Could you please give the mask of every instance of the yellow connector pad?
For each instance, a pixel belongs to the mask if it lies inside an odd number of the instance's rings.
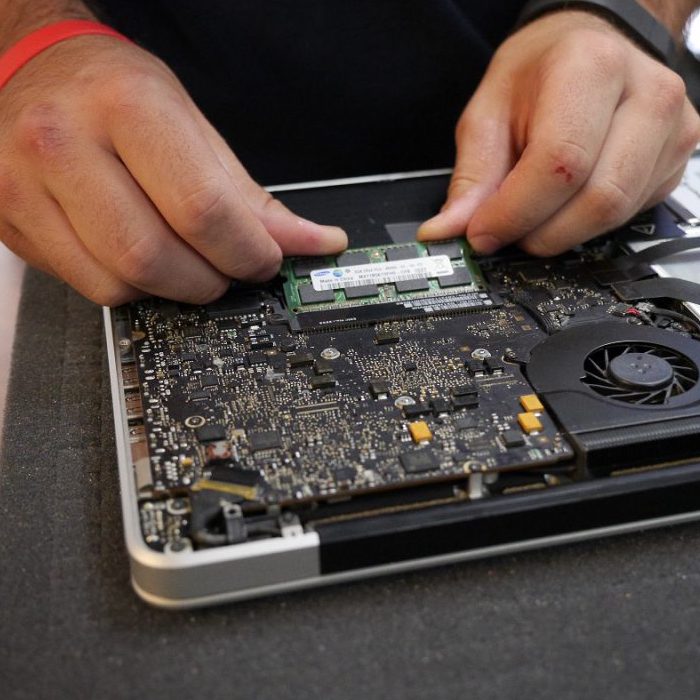
[[[428,424],[424,421],[418,421],[409,424],[409,430],[414,442],[418,443],[424,441],[431,441],[433,436]]]
[[[541,431],[544,427],[539,419],[534,413],[528,412],[518,413],[518,422],[521,428],[525,433],[529,434],[533,432]]]
[[[538,396],[534,394],[524,395],[520,396],[520,402],[523,409],[527,412],[539,412],[544,411],[544,407],[540,400]]]

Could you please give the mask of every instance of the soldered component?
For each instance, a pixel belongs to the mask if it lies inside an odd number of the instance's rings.
[[[538,416],[534,413],[528,412],[523,412],[518,414],[517,419],[520,426],[523,431],[528,434],[542,431],[544,427]]]
[[[409,424],[409,431],[414,442],[417,443],[432,441],[433,436],[432,432],[428,424],[424,421],[417,421]]]
[[[529,394],[520,396],[520,403],[525,412],[535,413],[544,411],[544,407],[538,396],[535,394]]]

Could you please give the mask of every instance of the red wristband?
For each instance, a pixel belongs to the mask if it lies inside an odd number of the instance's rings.
[[[91,20],[65,20],[40,28],[21,39],[0,56],[0,89],[6,85],[16,72],[43,51],[60,42],[81,35],[102,35],[111,36],[128,42],[128,38],[106,25]]]

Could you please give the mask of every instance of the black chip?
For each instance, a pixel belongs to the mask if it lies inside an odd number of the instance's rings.
[[[424,291],[429,290],[430,286],[428,280],[423,278],[418,279],[404,280],[395,282],[396,291],[399,293],[404,293],[418,291]]]
[[[439,468],[439,461],[432,449],[422,449],[411,452],[404,453],[399,456],[400,463],[407,474],[419,473],[432,470]]]
[[[471,395],[457,396],[453,397],[452,402],[455,409],[472,408],[476,408],[479,404],[479,399],[477,395],[473,394]]]
[[[233,350],[229,348],[223,348],[219,349],[218,354],[220,358],[224,358],[231,357],[233,354]]]
[[[270,430],[268,431],[264,431],[248,432],[248,438],[249,446],[252,451],[258,451],[278,448],[282,447],[281,436],[277,430]]]
[[[298,286],[300,299],[303,304],[309,304],[331,302],[335,300],[335,294],[334,290],[322,290],[318,291],[310,284]]]
[[[172,369],[168,370],[168,376],[174,378],[179,377],[180,375],[180,370],[178,369]]]
[[[453,396],[457,396],[476,395],[477,391],[473,384],[465,384],[456,386],[451,389],[451,393]]]
[[[452,459],[456,464],[460,465],[469,460],[470,455],[466,452],[462,451],[458,451],[452,454]]]
[[[455,241],[444,243],[434,243],[427,246],[429,256],[446,255],[451,259],[461,259],[463,256],[463,250],[461,245]]]
[[[269,363],[272,368],[277,372],[284,373],[286,369],[287,365],[287,358],[283,355],[276,355],[269,357]]]
[[[409,372],[416,371],[417,369],[417,365],[415,362],[411,361],[405,361],[402,363],[402,367],[404,371]]]
[[[451,412],[452,408],[451,404],[445,399],[441,398],[435,398],[430,401],[430,405],[433,412],[436,416],[442,413],[446,413]]]
[[[281,351],[287,353],[296,351],[297,346],[295,342],[290,340],[281,341],[280,348]]]
[[[297,353],[288,357],[290,367],[295,368],[312,365],[314,362],[313,354],[309,353]]]
[[[202,332],[200,328],[193,326],[186,327],[182,330],[184,338],[196,338],[202,335]]]
[[[471,429],[477,427],[478,423],[477,417],[472,415],[468,415],[463,417],[457,418],[454,422],[454,426],[456,430],[464,430]]]
[[[386,259],[391,262],[412,259],[419,257],[419,252],[415,245],[411,245],[409,246],[405,246],[394,248],[389,248],[385,250]]]
[[[485,362],[486,367],[489,372],[493,372],[505,369],[502,361],[496,358],[491,357],[486,359]]]
[[[447,288],[469,284],[471,281],[471,276],[467,268],[463,267],[454,268],[453,274],[446,276],[438,277],[438,282],[441,288]]]
[[[331,375],[322,375],[318,376],[315,376],[310,379],[310,387],[317,390],[322,389],[333,388],[336,384],[336,379]]]
[[[268,336],[265,336],[257,338],[252,338],[250,341],[250,350],[257,350],[268,349],[274,347],[274,343],[273,339]]]
[[[293,272],[296,278],[304,277],[308,277],[313,270],[325,268],[329,266],[324,259],[318,258],[309,258],[307,259],[300,259],[295,261],[292,266]]]
[[[356,473],[356,469],[352,467],[341,467],[333,470],[333,478],[337,483],[351,481],[355,479]]]
[[[359,265],[370,263],[369,255],[365,252],[359,251],[353,251],[349,252],[346,252],[337,257],[336,264],[339,267]]]
[[[235,328],[238,326],[238,319],[219,319],[217,323],[221,330],[227,330]]]
[[[260,365],[268,365],[268,356],[263,352],[251,352],[248,356],[249,361],[251,366]]]
[[[210,480],[214,481],[234,484],[243,486],[252,487],[258,485],[262,480],[259,473],[256,471],[243,469],[239,467],[223,464],[214,466],[211,470]]]
[[[203,375],[201,379],[202,388],[214,387],[218,385],[218,377],[215,375]]]
[[[385,395],[389,393],[390,389],[389,382],[385,380],[372,380],[369,385],[369,389],[372,396],[376,399],[381,395]]]
[[[181,361],[186,362],[192,362],[196,360],[197,358],[195,354],[190,352],[184,352],[180,357]]]
[[[221,424],[215,424],[207,424],[196,429],[195,433],[198,441],[201,442],[213,442],[226,440],[227,436],[225,426]]]
[[[353,299],[378,296],[379,294],[379,289],[377,285],[369,284],[371,285],[363,285],[344,289],[346,299]]]
[[[424,402],[417,402],[414,404],[403,406],[404,417],[408,418],[412,418],[420,416],[424,414],[430,413],[432,410],[428,404]]]
[[[522,446],[526,443],[523,435],[520,431],[511,429],[505,431],[501,434],[504,444],[507,448],[510,448]]]
[[[211,392],[204,390],[197,390],[190,393],[189,397],[191,401],[205,401],[211,399]]]
[[[473,375],[481,374],[485,371],[485,367],[483,361],[474,359],[469,359],[465,361],[465,367],[471,376],[475,376]]]
[[[375,341],[377,345],[382,345],[387,344],[396,343],[400,341],[400,334],[398,330],[392,330],[383,330],[377,331],[375,337]]]
[[[333,374],[333,368],[332,364],[328,361],[322,358],[316,360],[314,364],[314,372],[316,375]]]

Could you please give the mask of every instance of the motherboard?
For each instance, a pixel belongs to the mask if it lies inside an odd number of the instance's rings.
[[[631,266],[621,244],[606,239],[552,260],[534,260],[515,250],[478,260],[464,239],[430,244],[403,242],[353,248],[336,257],[287,259],[277,279],[263,286],[234,285],[222,299],[205,306],[190,306],[160,299],[141,300],[116,311],[124,397],[144,539],[153,549],[178,551],[224,545],[311,528],[318,522],[459,500],[507,498],[508,494],[680,463],[694,455],[693,441],[700,433],[700,326],[665,280],[655,295],[653,271],[643,261]],[[633,294],[635,280],[647,281],[642,296]]]

